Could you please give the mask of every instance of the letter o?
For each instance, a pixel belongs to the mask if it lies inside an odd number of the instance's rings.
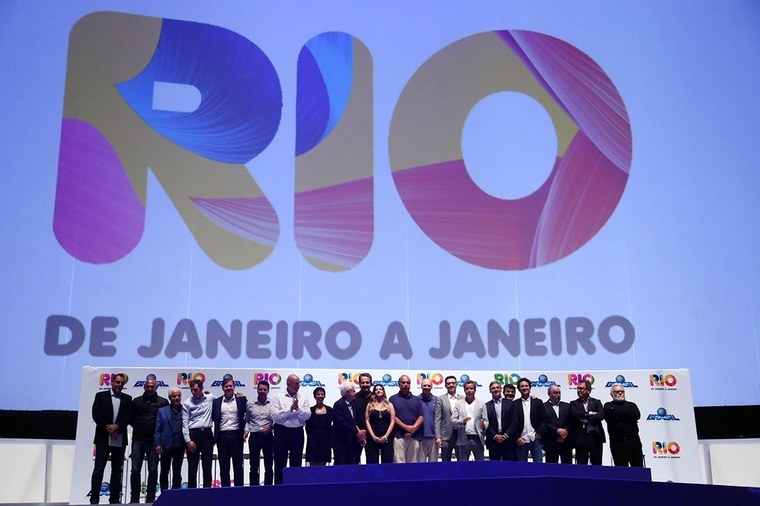
[[[623,101],[611,80],[590,57],[566,42],[541,33],[517,30],[484,32],[456,41],[429,58],[409,80],[394,109],[389,136],[389,158],[395,185],[409,213],[426,235],[449,253],[469,263],[498,270],[524,270],[554,262],[576,251],[597,233],[613,213],[625,189],[632,157],[632,144],[629,120]],[[492,197],[479,188],[468,174],[461,147],[462,130],[468,114],[478,102],[491,94],[504,91],[524,93],[539,102],[548,112],[558,136],[558,150],[551,174],[536,192],[516,200]]]

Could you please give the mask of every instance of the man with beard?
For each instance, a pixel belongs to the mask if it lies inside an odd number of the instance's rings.
[[[356,436],[365,442],[356,448],[356,453],[355,462],[360,464],[362,451],[366,448],[366,441],[368,436],[367,431],[365,415],[367,405],[370,401],[372,396],[372,391],[373,380],[371,374],[367,372],[363,372],[359,376],[358,380],[360,389],[355,398],[354,402],[356,409],[357,417],[357,427],[360,433]]]
[[[519,378],[517,385],[521,398],[516,401],[518,416],[518,430],[522,431],[516,441],[518,461],[528,462],[529,453],[533,463],[540,463],[544,460],[541,439],[545,430],[546,414],[542,401],[530,395],[532,383],[528,378]]]
[[[131,424],[133,428],[131,454],[130,491],[130,503],[139,503],[141,488],[141,475],[143,460],[147,460],[148,473],[146,493],[146,502],[151,503],[155,501],[156,489],[158,478],[158,465],[159,457],[155,450],[153,442],[158,409],[169,404],[168,400],[157,395],[157,383],[154,375],[149,375],[144,383],[144,393],[140,396],[134,398],[132,402],[132,420]]]
[[[250,486],[260,486],[260,461],[263,457],[264,465],[264,485],[272,485],[274,481],[273,464],[274,460],[273,445],[273,405],[268,399],[270,384],[262,380],[257,383],[257,401],[248,401],[246,409],[246,435],[249,447],[250,477]]]
[[[615,466],[643,467],[643,454],[638,425],[641,414],[636,404],[625,399],[625,390],[622,384],[614,383],[610,391],[612,401],[604,404],[604,416],[609,433],[610,441],[610,448]]]

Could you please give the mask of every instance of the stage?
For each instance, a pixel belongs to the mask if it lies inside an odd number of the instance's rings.
[[[272,486],[169,490],[155,501],[160,506],[205,506],[213,504],[239,504],[263,501],[281,504],[299,504],[305,501],[330,502],[345,500],[392,501],[393,506],[417,506],[422,501],[434,504],[489,504],[495,501],[517,502],[523,505],[557,501],[569,506],[601,503],[618,505],[669,502],[676,504],[701,504],[760,505],[760,488],[653,482],[649,469],[485,461],[472,462],[429,463],[318,467],[284,469],[284,485]]]

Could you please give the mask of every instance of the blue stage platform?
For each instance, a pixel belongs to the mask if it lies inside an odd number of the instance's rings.
[[[760,505],[760,489],[751,488],[653,482],[648,469],[484,461],[476,462],[397,464],[324,467],[284,469],[284,485],[272,486],[168,490],[155,501],[158,506],[205,506],[225,504],[257,504],[261,501],[283,505],[340,503],[344,501],[374,503],[389,501],[394,506],[419,506],[422,502],[441,505],[503,503],[524,505],[539,504],[561,504],[565,506],[607,504],[616,506],[650,504],[693,505],[721,504],[721,506]]]

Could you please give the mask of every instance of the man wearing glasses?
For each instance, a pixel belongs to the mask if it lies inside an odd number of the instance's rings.
[[[609,432],[610,440],[610,448],[615,466],[634,467],[643,467],[643,454],[641,442],[639,435],[638,422],[640,418],[640,412],[636,404],[625,399],[625,390],[622,384],[616,383],[611,386],[610,393],[613,401],[604,404],[604,415]]]
[[[571,432],[574,436],[574,443],[576,455],[576,464],[587,465],[589,461],[593,465],[602,465],[603,444],[607,441],[602,424],[604,417],[604,409],[600,400],[590,397],[592,386],[591,381],[587,379],[580,382],[577,389],[578,398],[570,403],[570,410]]]

